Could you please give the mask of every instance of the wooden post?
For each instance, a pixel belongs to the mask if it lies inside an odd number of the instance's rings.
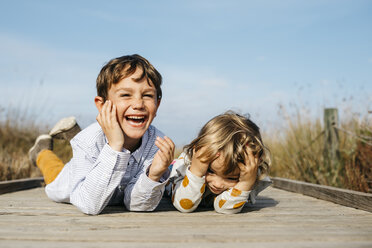
[[[324,111],[324,128],[325,134],[324,132],[325,137],[324,148],[324,165],[328,173],[331,175],[332,179],[331,184],[333,185],[337,184],[338,179],[338,174],[340,167],[339,138],[338,131],[336,128],[338,125],[338,110],[335,108],[325,108]]]

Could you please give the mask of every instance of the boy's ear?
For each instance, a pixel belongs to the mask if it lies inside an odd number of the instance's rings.
[[[161,99],[158,99],[157,102],[157,108],[159,108],[161,101]]]
[[[101,110],[104,104],[104,99],[102,97],[98,96],[97,95],[94,99],[95,104],[99,112],[101,112]]]

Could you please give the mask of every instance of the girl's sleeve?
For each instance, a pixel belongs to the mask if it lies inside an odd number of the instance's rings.
[[[201,202],[202,196],[205,191],[205,177],[200,177],[193,175],[190,171],[188,167],[185,163],[185,158],[183,158],[181,153],[180,159],[179,157],[173,165],[173,171],[178,171],[178,177],[174,181],[172,187],[172,201],[175,208],[182,212],[191,212],[195,210]]]
[[[247,201],[250,193],[250,191],[242,191],[234,188],[230,188],[230,189],[225,191],[216,197],[214,201],[214,207],[216,212],[226,214],[233,214],[238,213],[240,212]]]

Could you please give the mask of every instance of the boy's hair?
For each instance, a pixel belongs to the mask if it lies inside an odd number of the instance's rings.
[[[210,164],[217,156],[217,152],[223,152],[226,167],[223,174],[227,175],[235,171],[238,166],[238,163],[244,163],[246,156],[248,156],[246,149],[246,145],[248,145],[252,151],[254,156],[258,157],[258,179],[261,179],[268,175],[269,169],[271,163],[268,149],[264,145],[259,130],[258,126],[248,118],[232,111],[229,111],[225,113],[217,116],[206,123],[200,131],[197,138],[184,148],[190,159],[200,148],[205,148],[202,154],[200,154],[199,159],[204,163]]]
[[[161,91],[162,76],[161,75],[148,60],[137,54],[119,57],[112,59],[108,63],[104,65],[99,74],[96,81],[97,95],[101,97],[106,100],[108,95],[108,91],[113,84],[117,84],[119,82],[124,78],[131,76],[138,69],[142,69],[142,75],[138,78],[134,80],[137,82],[142,80],[145,78],[151,87],[151,83],[155,86],[156,90],[157,98],[159,101],[162,97],[162,89]]]

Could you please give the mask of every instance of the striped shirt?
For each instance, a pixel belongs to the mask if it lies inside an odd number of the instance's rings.
[[[152,181],[146,174],[158,149],[155,144],[155,140],[157,136],[163,137],[164,134],[151,125],[142,138],[141,146],[137,150],[132,153],[124,148],[121,152],[115,151],[108,145],[107,139],[100,125],[96,122],[83,130],[70,141],[73,152],[73,157],[64,167],[55,180],[46,186],[45,190],[48,197],[57,202],[64,202],[73,204],[84,213],[93,215],[98,214],[108,205],[113,205],[124,204],[129,211],[152,211],[156,208],[162,197],[165,185],[168,181],[169,171],[165,173],[159,182]]]

